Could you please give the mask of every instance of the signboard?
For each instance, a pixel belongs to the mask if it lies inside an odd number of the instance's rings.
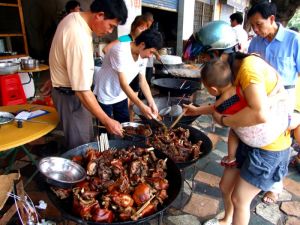
[[[165,10],[174,11],[176,12],[177,10],[178,4],[178,0],[143,0],[142,3],[143,7],[144,6],[150,7],[157,8]]]

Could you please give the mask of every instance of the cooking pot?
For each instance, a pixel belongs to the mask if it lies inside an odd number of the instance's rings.
[[[16,73],[19,69],[20,64],[19,63],[9,62],[0,62],[0,75],[12,74]]]
[[[33,69],[39,66],[39,61],[35,59],[29,58],[27,59],[21,59],[21,68],[25,70],[29,69]]]
[[[167,176],[166,178],[169,182],[169,187],[167,191],[169,197],[165,200],[163,205],[159,205],[157,211],[153,214],[147,217],[141,218],[136,221],[115,222],[111,223],[103,223],[88,221],[83,220],[77,216],[72,215],[72,207],[70,207],[72,204],[72,198],[68,198],[64,200],[59,199],[48,187],[47,192],[50,199],[54,204],[62,213],[66,219],[74,221],[78,224],[101,225],[107,225],[111,224],[116,225],[124,225],[137,224],[144,223],[158,216],[162,216],[163,212],[173,203],[179,194],[182,186],[182,179],[181,174],[179,169],[173,161],[160,151],[154,149],[156,157],[163,159],[168,158],[167,163]],[[69,158],[76,155],[81,155],[85,154],[86,150],[90,147],[97,149],[97,142],[85,144],[70,150],[63,154],[62,157]],[[133,145],[143,147],[143,145],[128,141],[120,140],[110,140],[109,143],[111,147],[121,148],[128,147]]]
[[[201,83],[199,82],[185,79],[171,78],[158,78],[160,79],[155,79],[151,81],[152,84],[158,88],[161,93],[167,95],[169,91],[171,96],[181,96],[184,94],[190,95],[197,91],[201,89]]]
[[[159,111],[164,108],[168,106],[176,105],[180,101],[182,97],[170,97],[169,104],[168,101],[168,97],[153,97],[154,101],[157,106],[158,110]],[[135,105],[133,107],[134,112],[141,118],[144,123],[149,123],[152,127],[154,124],[152,120],[149,120],[145,117],[144,117],[139,108]],[[183,116],[179,122],[179,123],[186,124],[190,124],[199,117],[197,116]],[[172,117],[169,115],[165,115],[167,116],[163,116],[162,121],[168,126],[172,124],[172,122],[178,117]],[[192,103],[188,100],[183,99],[180,103],[179,105],[185,104],[189,104]],[[142,101],[146,104],[147,104],[147,101],[145,100]]]

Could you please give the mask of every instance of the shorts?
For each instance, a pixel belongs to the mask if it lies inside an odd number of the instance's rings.
[[[140,88],[139,83],[139,75],[140,74],[136,75],[136,77],[132,80],[130,84],[129,84],[133,91],[135,92],[139,92]]]
[[[264,191],[268,191],[275,182],[281,181],[288,171],[289,158],[290,154],[290,148],[280,151],[271,151],[265,150],[258,148],[254,148],[247,145],[242,142],[240,142],[237,150],[236,157],[237,166],[240,170],[240,176],[246,181],[256,187]]]

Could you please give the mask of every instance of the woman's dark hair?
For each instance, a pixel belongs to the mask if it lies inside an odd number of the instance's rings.
[[[66,13],[70,13],[70,11],[78,6],[80,7],[80,3],[78,1],[74,0],[71,0],[67,2],[65,6]]]
[[[162,48],[163,42],[161,33],[153,29],[149,29],[144,31],[136,38],[135,43],[137,45],[138,45],[143,42],[145,43],[145,49],[152,48],[154,48],[158,50]]]
[[[242,24],[243,22],[243,15],[241,13],[237,12],[232,14],[231,13],[230,18],[233,22],[234,20],[237,21],[238,24]]]
[[[231,69],[229,63],[224,61],[220,59],[215,59],[205,63],[205,65],[201,71],[201,77],[202,81],[206,86],[210,87],[214,86],[215,87],[220,88],[224,87],[228,85],[232,82],[232,74]]]
[[[127,8],[123,0],[94,0],[90,6],[90,11],[94,13],[103,12],[104,12],[105,18],[108,19],[117,19],[120,21],[120,25],[121,25],[125,24],[128,16],[128,13]]]
[[[247,14],[247,18],[249,19],[252,16],[257,13],[260,13],[263,18],[266,19],[270,17],[272,15],[276,16],[277,10],[276,4],[267,2],[263,2],[261,3],[260,3],[253,5],[250,9]]]

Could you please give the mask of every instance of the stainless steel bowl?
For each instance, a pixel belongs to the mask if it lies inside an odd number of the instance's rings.
[[[8,112],[0,112],[0,125],[2,125],[10,122],[14,120],[14,118],[15,118],[13,114]]]
[[[0,75],[11,74],[12,74],[16,73],[19,69],[20,64],[19,63],[7,62],[0,62]]]
[[[68,159],[60,157],[46,157],[42,159],[41,159],[38,166],[39,171],[45,176],[47,182],[53,185],[65,188],[68,188],[79,182],[84,180],[86,177],[86,173],[85,169],[78,164]]]
[[[26,70],[27,69],[34,69],[39,66],[39,61],[35,59],[29,58],[27,59],[21,59],[21,68]]]

